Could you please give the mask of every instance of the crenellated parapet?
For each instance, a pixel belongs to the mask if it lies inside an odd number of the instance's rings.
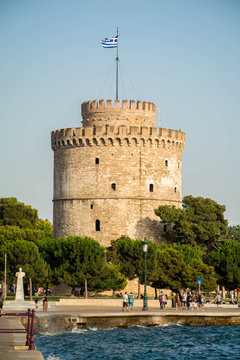
[[[130,100],[129,103],[127,100],[123,100],[121,105],[119,100],[115,100],[114,103],[110,100],[106,100],[106,102],[103,100],[94,100],[82,103],[82,114],[83,122],[82,120],[83,127],[86,127],[94,125],[122,125],[129,126],[133,125],[153,127],[156,111],[156,106],[150,102],[146,102]]]
[[[54,150],[58,148],[68,147],[91,146],[152,146],[159,147],[174,146],[183,151],[185,144],[185,133],[180,130],[175,130],[162,128],[130,126],[131,127],[121,126],[94,126],[90,127],[68,128],[53,131],[51,134],[51,139],[52,149]]]
[[[131,101],[94,100],[82,103],[82,127],[74,127],[51,131],[51,145],[54,152],[54,193],[53,197],[54,211],[53,221],[54,237],[73,236],[90,236],[105,246],[109,246],[111,241],[117,239],[123,234],[135,239],[147,238],[157,242],[161,241],[160,236],[163,227],[154,211],[159,205],[173,205],[177,208],[181,207],[182,191],[182,152],[185,146],[185,133],[180,130],[176,130],[154,127],[156,110],[154,103],[129,100]]]

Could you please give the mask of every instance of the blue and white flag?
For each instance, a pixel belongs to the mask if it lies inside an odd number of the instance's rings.
[[[107,39],[109,38],[105,38],[105,39],[101,41],[101,45],[105,48],[116,48],[118,44],[118,36],[115,37]]]

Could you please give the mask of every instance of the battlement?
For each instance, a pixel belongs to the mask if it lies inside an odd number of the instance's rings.
[[[185,133],[180,130],[175,130],[162,128],[130,126],[131,127],[121,126],[110,126],[107,125],[103,126],[97,126],[73,128],[68,128],[52,131],[51,135],[52,143],[52,149],[54,150],[60,147],[70,146],[71,147],[82,146],[105,145],[118,145],[122,146],[126,145],[128,146],[132,144],[136,146],[139,145],[145,146],[149,145],[158,147],[160,146],[164,147],[169,146],[177,146],[183,150],[185,145]]]
[[[106,104],[104,100],[92,100],[94,101],[89,101],[82,103],[82,113],[96,112],[115,111],[131,111],[138,112],[142,111],[145,112],[154,113],[155,115],[156,109],[156,108],[154,104],[150,102],[146,102],[130,100],[128,105],[128,100],[122,100],[122,107],[120,107],[120,102],[119,100],[115,100],[113,106],[112,100],[106,100]]]
[[[106,124],[131,125],[135,124],[141,126],[141,125],[150,126],[154,126],[154,120],[156,112],[156,106],[150,102],[146,102],[130,100],[128,104],[128,100],[122,100],[122,106],[120,106],[120,101],[115,99],[114,103],[110,100],[106,100],[106,102],[103,100],[94,100],[82,103],[81,110],[83,121],[82,123],[84,127],[92,125],[97,125],[97,123]]]

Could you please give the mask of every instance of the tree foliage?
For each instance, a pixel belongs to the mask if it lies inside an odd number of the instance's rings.
[[[201,258],[202,253],[196,247],[191,250],[189,246],[182,245],[177,247],[169,245],[164,245],[158,247],[157,254],[158,270],[155,279],[152,284],[153,287],[162,288],[169,288],[175,292],[186,288],[197,289],[198,287],[196,281],[198,277],[202,277],[203,281],[202,289],[206,291],[214,290],[217,286],[216,281],[216,275],[214,271],[214,268],[204,263]]]
[[[233,240],[227,240],[220,245],[218,249],[210,254],[210,257],[213,265],[218,276],[218,283],[225,286],[228,290],[232,290],[240,287],[240,242]]]
[[[120,270],[124,275],[130,279],[139,278],[141,284],[144,282],[144,261],[142,240],[133,240],[128,237],[123,236],[119,238],[119,239],[112,243],[112,247],[108,251],[108,259],[114,263],[120,265]],[[153,277],[156,269],[156,245],[150,241],[149,241],[146,261],[147,265],[147,282],[149,283]]]
[[[15,274],[21,266],[26,274],[25,279],[32,279],[36,285],[56,285],[63,282],[72,286],[78,286],[83,288],[87,280],[88,290],[101,291],[107,290],[120,291],[126,286],[126,278],[131,279],[138,278],[140,283],[144,284],[144,261],[142,240],[133,240],[124,236],[112,242],[111,247],[106,251],[99,243],[92,239],[72,236],[65,238],[52,239],[52,225],[46,220],[38,219],[37,210],[20,202],[15,198],[0,198],[0,274],[3,278],[4,254],[7,253],[7,276],[8,282],[16,281]],[[159,246],[149,241],[147,256],[147,283],[157,288],[169,288],[175,291],[188,287],[197,289],[196,278],[200,277],[204,280],[201,288],[206,291],[213,290],[216,286],[216,277],[220,284],[232,289],[240,287],[240,225],[227,227],[227,223],[223,215],[225,207],[210,199],[188,196],[183,199],[183,208],[179,209],[166,205],[158,207],[155,212],[167,226],[167,231],[163,234],[169,243]]]
[[[36,285],[41,285],[43,281],[44,281],[48,274],[48,266],[46,262],[42,258],[39,252],[38,248],[34,243],[23,240],[18,240],[14,241],[9,241],[4,243],[0,248],[0,257],[1,271],[3,276],[4,266],[4,254],[7,253],[7,277],[9,282],[15,282],[16,280],[15,273],[19,270],[20,266],[26,274],[25,278],[30,280],[30,278],[34,281]]]
[[[113,290],[113,294],[115,291],[119,291],[125,288],[127,284],[127,280],[125,276],[120,272],[120,267],[117,265],[110,264],[106,264],[104,271],[101,277],[94,277],[90,283],[91,290],[95,290],[99,292],[101,291],[108,290]]]
[[[79,286],[83,288],[85,279],[87,280],[89,290],[103,291],[104,290],[120,290],[126,285],[126,279],[119,271],[119,267],[107,264],[106,259],[105,248],[100,245],[96,240],[86,237],[69,236],[71,237],[64,238],[52,239],[50,238],[39,242],[40,250],[46,262],[50,264],[51,269],[50,276],[50,282],[55,285],[63,282],[71,286]]]
[[[162,247],[164,248],[159,247],[157,251],[157,273],[155,274],[155,278],[152,284],[153,287],[158,288],[168,288],[174,291],[177,291],[181,289],[186,287],[186,279],[187,267],[182,254],[178,251],[170,247]]]
[[[198,289],[198,285],[196,282],[197,278],[201,277],[203,281],[201,286],[201,290],[209,292],[215,290],[217,286],[217,279],[216,274],[213,267],[206,264],[201,260],[194,257],[190,264],[188,264],[186,283],[187,287],[196,290]]]
[[[194,246],[198,245],[199,246],[206,249],[211,250],[217,247],[219,241],[227,232],[227,222],[224,217],[225,206],[221,205],[214,201],[208,198],[196,197],[190,195],[183,198],[182,209],[177,209],[166,205],[160,206],[155,210],[155,214],[160,217],[162,222],[166,224],[169,224],[168,231],[162,234],[168,241],[180,244],[188,244]]]
[[[59,284],[63,282],[71,286],[79,285],[83,286],[84,279],[90,280],[95,277],[102,275],[106,261],[104,248],[99,243],[92,239],[87,237],[84,238],[75,236],[70,236],[66,238],[50,239],[40,242],[39,245],[44,258],[50,264],[52,277],[51,282],[55,284]]]
[[[226,236],[228,239],[235,240],[239,242],[240,242],[240,225],[236,225],[232,226],[229,226],[228,228],[228,232]]]
[[[38,218],[37,210],[34,209],[30,206],[25,205],[24,203],[18,202],[16,198],[1,198],[0,201],[0,226],[7,226],[5,225],[13,226],[17,226],[21,228],[33,228],[37,222]]]

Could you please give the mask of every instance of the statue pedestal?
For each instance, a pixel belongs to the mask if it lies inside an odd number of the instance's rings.
[[[9,310],[24,311],[24,312],[28,310],[29,309],[35,309],[35,302],[33,301],[15,300],[11,301],[5,301],[5,303],[3,305],[3,310],[9,312]]]
[[[25,275],[25,274],[22,270],[22,268],[19,268],[19,272],[16,273],[17,281],[17,283],[16,296],[14,301],[8,301],[4,303],[3,308],[3,309],[8,311],[10,310],[23,311],[27,311],[30,307],[30,309],[34,309],[35,307],[35,303],[32,301],[25,301],[24,299],[24,295],[23,278]]]

